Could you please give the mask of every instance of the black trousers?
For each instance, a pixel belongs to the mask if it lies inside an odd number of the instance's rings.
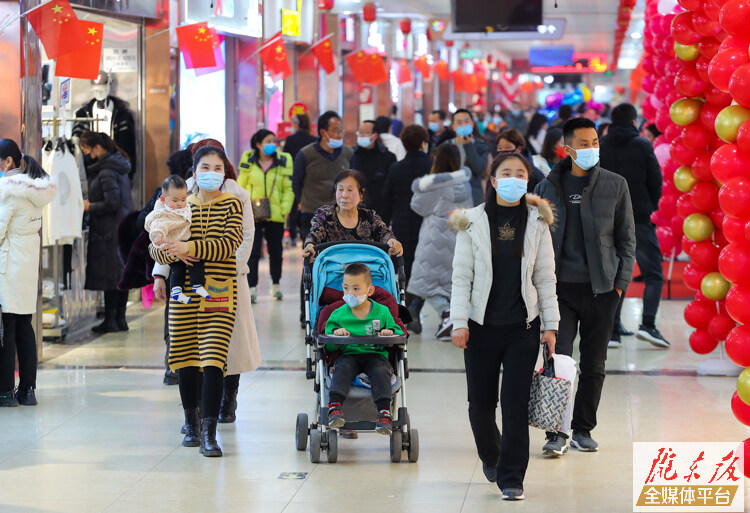
[[[330,398],[332,402],[343,403],[350,390],[352,381],[359,373],[365,373],[370,381],[372,396],[379,410],[388,409],[392,398],[392,389],[390,379],[391,366],[387,359],[377,354],[363,354],[359,355],[343,355],[336,359],[334,364],[330,392]]]
[[[655,228],[654,223],[637,223],[635,227],[636,241],[636,259],[644,284],[642,324],[651,327],[655,327],[655,319],[659,307],[664,284],[664,278],[662,262],[662,255]],[[622,298],[618,305],[614,321],[614,330],[620,324],[622,304]],[[626,292],[623,291],[623,299]]]
[[[0,391],[4,393],[13,390],[15,386],[14,374],[16,354],[18,355],[20,380],[18,389],[36,388],[36,380],[38,359],[35,333],[32,324],[32,314],[26,315],[3,313],[2,318],[4,329],[4,334],[0,348]]]
[[[528,405],[532,376],[540,345],[540,321],[538,317],[527,326],[526,322],[505,326],[480,325],[470,320],[469,324],[470,338],[464,353],[469,405],[469,417],[479,457],[487,466],[497,465],[499,488],[522,488],[529,457]],[[502,436],[495,419],[499,394],[502,416]],[[498,391],[502,366],[502,386]]]
[[[248,262],[249,267],[248,282],[250,287],[256,287],[258,283],[258,267],[261,254],[263,239],[267,240],[267,245],[269,254],[270,272],[273,284],[279,284],[282,274],[283,252],[283,244],[284,224],[282,223],[268,221],[255,223],[255,232],[251,255]]]
[[[300,213],[300,235],[304,249],[305,240],[311,229],[311,222],[313,214]],[[300,322],[304,322],[305,318],[304,284],[303,280],[301,277],[300,288]]]
[[[294,243],[297,237],[300,230],[300,220],[299,203],[299,199],[296,197],[289,215],[287,219],[286,228],[289,232],[290,240]]]
[[[199,367],[186,367],[178,370],[179,391],[184,409],[190,409],[197,408],[201,399],[201,414],[203,418],[214,418],[218,417],[223,390],[223,370],[217,367],[210,366],[203,368],[202,377]]]
[[[190,282],[191,287],[200,286],[205,286],[205,261],[195,261],[189,269],[185,263],[181,261],[177,261],[170,265],[170,291],[176,287],[183,289],[185,284],[187,275],[189,274]]]
[[[597,412],[605,377],[605,366],[608,344],[612,330],[614,314],[620,298],[616,290],[596,295],[592,292],[591,283],[567,283],[561,282],[556,285],[561,318],[555,352],[564,355],[572,356],[574,341],[580,330],[579,348],[580,352],[578,387],[575,399],[572,422],[571,426],[573,430],[593,430],[597,424]]]
[[[105,318],[108,319],[112,318],[120,320],[125,318],[127,304],[129,293],[128,291],[114,290],[109,291],[104,291],[105,313]]]

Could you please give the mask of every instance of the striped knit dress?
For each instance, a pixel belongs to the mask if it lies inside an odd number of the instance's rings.
[[[208,302],[193,292],[189,282],[189,274],[183,290],[193,300],[189,305],[170,299],[168,324],[170,340],[169,365],[173,371],[186,367],[218,367],[225,371],[229,344],[233,330],[237,305],[236,270],[235,254],[242,241],[243,203],[232,194],[225,193],[211,201],[203,202],[194,194],[187,199],[192,211],[191,238],[189,242],[189,255],[205,262],[205,278],[221,284],[213,287],[213,291],[232,290],[232,305]],[[170,264],[176,260],[164,254],[152,245],[149,250],[151,255],[159,264]],[[207,290],[212,294],[212,287],[206,286]],[[202,301],[205,311],[200,311]]]

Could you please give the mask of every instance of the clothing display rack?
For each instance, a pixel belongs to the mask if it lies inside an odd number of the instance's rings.
[[[99,132],[99,122],[104,120],[102,118],[96,117],[80,117],[62,118],[55,115],[54,117],[42,120],[42,125],[53,125],[53,138],[56,139],[59,135],[58,127],[69,122],[94,122],[94,132]]]

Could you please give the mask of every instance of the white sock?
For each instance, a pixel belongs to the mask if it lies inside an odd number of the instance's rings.
[[[181,287],[174,287],[171,292],[171,296],[174,300],[179,302],[183,304],[188,304],[192,302],[191,298],[184,294]]]
[[[199,295],[204,298],[209,299],[210,299],[210,296],[206,289],[201,285],[197,285],[199,286],[193,286],[193,292]]]

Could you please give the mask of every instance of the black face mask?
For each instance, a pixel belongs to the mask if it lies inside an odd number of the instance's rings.
[[[85,154],[83,155],[84,165],[88,167],[89,166],[96,162],[97,159],[94,158],[89,155],[91,154]]]

